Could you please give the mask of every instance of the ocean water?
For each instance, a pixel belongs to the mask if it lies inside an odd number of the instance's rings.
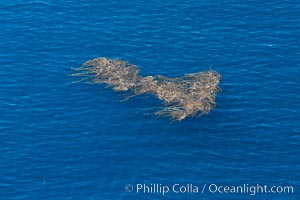
[[[27,199],[52,199],[56,200],[83,199],[95,200],[110,199],[293,199],[300,199],[300,130],[299,126],[300,112],[300,5],[298,1],[262,1],[254,0],[242,2],[237,0],[218,1],[214,0],[172,0],[149,0],[121,1],[111,0],[92,1],[0,0],[0,112],[0,200]],[[179,122],[153,115],[146,110],[162,104],[155,97],[138,97],[122,102],[124,94],[114,92],[104,86],[81,83],[71,84],[78,79],[70,76],[70,69],[78,67],[84,62],[95,57],[121,58],[140,67],[142,76],[159,74],[174,77],[211,68],[222,74],[221,91],[217,97],[217,107],[209,114],[200,118],[188,118]],[[265,193],[253,194],[249,192],[241,194],[212,192],[207,189],[210,184],[221,186],[257,185],[278,186],[293,186],[293,193]],[[192,184],[199,187],[199,193],[185,192],[181,193],[169,192],[165,194],[136,190],[137,184],[171,186],[177,183],[183,185]],[[133,191],[127,192],[124,187],[131,183]]]

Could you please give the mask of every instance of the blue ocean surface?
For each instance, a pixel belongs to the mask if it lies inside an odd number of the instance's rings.
[[[30,199],[45,200],[159,199],[300,199],[300,2],[291,0],[282,1],[194,0],[137,0],[131,1],[119,0],[64,1],[38,0],[1,0],[0,5],[0,162],[0,200]],[[188,118],[179,122],[166,117],[159,117],[151,113],[151,108],[162,106],[162,102],[152,96],[133,98],[123,102],[124,93],[113,91],[103,85],[80,83],[72,84],[78,78],[70,76],[70,69],[80,67],[82,63],[97,57],[118,58],[137,65],[143,76],[158,74],[171,77],[205,70],[214,69],[222,75],[220,86],[223,91],[216,96],[217,106],[207,115],[197,118]],[[279,186],[277,192],[225,192],[220,186],[258,186]],[[174,184],[187,187],[188,183],[200,188],[198,192],[177,192],[171,191]],[[166,194],[150,191],[151,184],[171,188]],[[144,184],[150,188],[138,190],[139,184]],[[283,190],[285,186],[293,186],[293,191]],[[217,185],[220,191],[214,190]]]

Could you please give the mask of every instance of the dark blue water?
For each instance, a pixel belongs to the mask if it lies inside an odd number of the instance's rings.
[[[90,1],[2,0],[0,4],[0,112],[0,200],[17,199],[98,199],[255,199],[300,199],[300,130],[299,126],[300,112],[300,5],[298,1],[242,1],[234,0],[223,1],[209,0],[164,1],[154,0],[120,1],[112,0]],[[222,75],[221,92],[217,97],[217,107],[206,116],[199,118],[189,118],[181,122],[174,122],[167,118],[157,118],[150,113],[140,112],[162,104],[153,97],[139,97],[123,102],[122,93],[115,93],[101,85],[71,84],[76,78],[69,76],[70,68],[78,67],[85,61],[99,56],[126,60],[140,67],[142,75],[162,74],[171,77],[209,69],[210,65]],[[294,186],[294,194],[226,194],[201,192],[203,184],[213,184],[221,185],[257,185]],[[183,185],[191,183],[200,187],[198,194],[187,193],[177,194],[171,192],[165,195],[130,192],[123,190],[126,184],[140,184],[159,184],[171,186],[176,183]]]

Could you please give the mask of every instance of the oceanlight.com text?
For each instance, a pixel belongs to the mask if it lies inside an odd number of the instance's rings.
[[[125,187],[125,191],[138,194],[154,194],[165,195],[169,193],[182,194],[202,194],[206,193],[217,194],[247,194],[253,196],[259,194],[294,194],[294,187],[290,185],[279,186],[279,185],[252,184],[230,185],[225,185],[210,183],[212,184],[191,184],[193,183],[185,184],[181,184],[177,183],[170,185],[156,183],[150,184],[139,183],[134,185],[128,184]]]
[[[251,195],[272,193],[274,194],[279,193],[283,193],[292,194],[294,191],[294,187],[292,186],[270,186],[257,184],[255,185],[244,184],[239,186],[227,186],[214,184],[210,184],[209,186],[208,184],[208,191],[211,193],[234,193],[241,194],[245,193]]]

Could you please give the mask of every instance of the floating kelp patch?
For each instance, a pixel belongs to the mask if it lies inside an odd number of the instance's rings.
[[[132,96],[143,94],[152,94],[165,102],[163,109],[154,114],[161,115],[170,116],[176,120],[182,120],[189,116],[195,116],[199,114],[206,114],[217,105],[215,99],[217,92],[220,92],[219,83],[222,76],[215,71],[210,70],[206,72],[200,72],[188,74],[175,78],[170,78],[160,75],[143,77],[139,75],[139,67],[119,59],[97,58],[86,62],[79,68],[73,70],[72,76],[83,76],[83,80],[93,83],[100,84],[106,84],[115,91],[128,91],[132,92]]]

